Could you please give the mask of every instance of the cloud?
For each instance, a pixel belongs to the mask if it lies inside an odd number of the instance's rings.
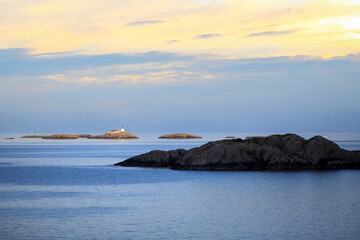
[[[127,121],[146,118],[145,123],[140,119],[135,125],[160,124],[159,130],[166,126],[175,125],[174,120],[181,122],[187,119],[188,127],[213,129],[214,123],[219,122],[230,131],[234,129],[278,131],[291,131],[295,130],[314,131],[324,128],[324,121],[328,131],[346,128],[350,131],[359,130],[359,119],[360,115],[359,101],[360,83],[358,79],[360,72],[360,61],[354,59],[359,55],[350,55],[336,59],[324,59],[304,56],[261,58],[238,58],[216,57],[205,55],[182,56],[159,52],[128,55],[75,56],[59,57],[35,57],[21,50],[10,50],[6,56],[17,56],[21,66],[11,65],[18,73],[9,77],[0,78],[0,104],[1,116],[8,116],[10,111],[20,115],[2,122],[0,131],[8,130],[7,126],[17,119],[24,119],[24,123],[32,120],[39,125],[33,118],[52,115],[52,111],[68,119],[74,118],[74,113],[88,111],[102,113],[103,109],[113,107],[114,111],[109,111],[109,118],[116,117],[124,118],[113,101],[120,98],[128,103],[132,119]],[[23,73],[22,67],[29,58],[34,63],[32,73],[35,77]],[[62,124],[62,119],[51,119],[52,125]],[[20,122],[14,125],[14,129],[20,128],[24,125]],[[99,102],[95,109],[91,108],[93,102]],[[7,70],[0,62],[1,71]],[[331,114],[340,116],[332,119]],[[49,72],[48,66],[53,66]],[[157,115],[157,119],[150,118]],[[84,122],[91,126],[84,118]],[[332,126],[327,122],[334,122]]]
[[[89,55],[83,55],[74,53],[63,53],[55,54],[51,53],[39,54],[30,54],[30,49],[22,48],[17,48],[15,49],[0,49],[0,76],[14,76],[25,75],[29,76],[48,75],[53,75],[58,72],[71,71],[92,67],[97,68],[105,66],[120,65],[125,65],[151,63],[155,62],[159,64],[160,63],[184,60],[188,60],[195,57],[184,55],[161,52],[149,52],[134,54],[111,54]]]
[[[178,40],[170,40],[165,42],[168,44],[172,44],[180,41]]]
[[[354,61],[360,61],[360,53],[356,53],[358,54],[350,54],[344,57],[340,57],[340,59],[344,59],[345,58],[350,59]],[[335,56],[334,59],[337,59]]]
[[[88,0],[54,0],[40,1],[19,0],[7,2],[0,7],[1,22],[0,27],[0,40],[2,48],[30,48],[33,53],[62,52],[82,52],[87,54],[136,53],[147,51],[165,51],[186,54],[193,53],[230,54],[249,58],[291,55],[306,55],[330,57],[352,53],[358,48],[359,33],[354,32],[360,30],[359,19],[360,6],[357,0],[339,1],[316,0],[306,1],[271,0],[235,1],[219,0],[209,1],[173,0],[158,0],[154,2],[146,0],[128,1],[91,1],[90,5]],[[273,36],[266,42],[254,42],[252,36]],[[289,35],[293,30],[281,31],[285,29],[306,29],[306,34]],[[212,37],[220,37],[213,41],[194,41],[194,39],[207,39]],[[175,44],[171,44],[170,39],[179,40]]]
[[[150,20],[148,21],[137,21],[126,23],[125,26],[134,26],[145,25],[154,24],[163,23],[167,21],[159,20]]]
[[[212,34],[203,34],[195,36],[194,39],[206,39],[211,38],[223,36],[222,35],[218,33],[214,33]]]
[[[22,58],[22,59],[27,58],[25,57],[29,55],[29,49],[23,48],[11,48],[7,49],[0,49],[0,61],[11,60]]]
[[[246,36],[246,37],[250,37],[265,36],[273,36],[280,35],[291,34],[298,31],[298,29],[294,29],[292,30],[276,31],[269,31],[253,33]]]
[[[198,84],[204,80],[209,80],[216,79],[215,75],[208,74],[204,74],[197,72],[187,72],[167,69],[163,71],[149,71],[137,74],[114,74],[98,76],[85,76],[82,74],[90,74],[88,73],[80,73],[72,72],[65,74],[42,76],[39,78],[54,80],[59,82],[68,83],[74,83],[97,84],[105,84],[115,82],[120,82],[124,84],[167,84]]]
[[[311,64],[315,60],[326,66],[322,59],[305,56],[261,58],[235,58],[222,55],[185,55],[162,52],[153,52],[132,54],[79,55],[60,56],[51,54],[37,55],[29,54],[28,49],[2,49],[0,53],[0,64],[2,68],[0,75],[5,90],[10,81],[4,79],[14,79],[18,77],[30,79],[26,85],[31,85],[32,80],[36,84],[48,84],[59,87],[54,81],[65,83],[82,85],[107,84],[159,84],[163,85],[172,84],[192,85],[207,82],[218,82],[222,79],[234,78],[239,79],[252,79],[258,76],[268,77],[283,74],[284,68],[278,66],[299,66]],[[330,61],[329,63],[340,65],[356,65],[360,55],[349,55],[339,58],[338,62]],[[46,81],[47,78],[53,81]]]

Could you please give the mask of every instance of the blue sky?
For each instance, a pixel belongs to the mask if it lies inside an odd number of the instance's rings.
[[[130,132],[238,132],[360,132],[360,14],[360,0],[337,1],[319,0],[195,0],[138,0],[134,1],[118,0],[101,1],[93,0],[28,0],[0,1],[0,99],[0,132],[43,133],[99,133],[123,126]]]
[[[224,131],[231,132],[266,131],[272,132],[331,131],[360,131],[359,123],[360,119],[359,95],[360,89],[360,55],[354,55],[328,59],[310,58],[305,56],[240,59],[225,59],[221,56],[211,55],[189,55],[159,52],[132,54],[79,55],[66,53],[33,55],[26,49],[0,49],[1,77],[0,87],[1,97],[0,109],[1,113],[0,128],[2,132],[101,132],[124,125],[133,131],[198,132]]]

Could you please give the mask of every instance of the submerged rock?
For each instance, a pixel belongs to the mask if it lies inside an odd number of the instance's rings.
[[[307,140],[295,134],[286,134],[284,135],[273,135],[266,137],[253,137],[246,140],[239,139],[216,141],[208,143],[196,148],[193,148],[187,151],[182,149],[169,151],[161,151],[157,150],[146,153],[115,164],[121,166],[156,167],[168,168],[180,170],[205,170],[228,171],[269,170],[310,170],[333,169],[360,169],[360,151],[349,151],[342,149],[336,144],[320,136],[316,136]]]

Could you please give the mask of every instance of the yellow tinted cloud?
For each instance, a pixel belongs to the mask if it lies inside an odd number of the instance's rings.
[[[99,77],[87,76],[80,74],[72,74],[74,73],[43,76],[40,78],[54,80],[59,82],[68,83],[98,84],[104,84],[112,82],[121,82],[127,84],[186,84],[198,84],[205,80],[209,80],[216,79],[216,76],[212,75],[205,75],[198,73],[184,74],[183,72],[167,71],[161,72],[147,72],[139,74],[117,74]]]
[[[37,1],[20,0],[18,1],[0,1],[0,9],[4,19],[0,24],[0,48],[24,47],[33,49],[34,53],[73,51],[89,54],[100,54],[118,52],[133,53],[151,51],[166,51],[184,53],[206,53],[230,55],[241,57],[262,57],[286,55],[311,55],[327,57],[359,52],[360,2],[356,0],[340,1],[327,0],[311,1],[295,4],[290,0],[219,1],[211,4],[186,0],[136,0],[132,1],[116,0],[101,1],[89,0],[59,0]]]

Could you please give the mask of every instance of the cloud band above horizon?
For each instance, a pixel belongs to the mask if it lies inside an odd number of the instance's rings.
[[[360,48],[360,2],[355,0],[339,1],[313,0],[308,1],[268,0],[240,1],[220,0],[208,2],[204,1],[176,0],[155,0],[150,3],[146,0],[128,1],[62,0],[36,1],[21,0],[17,1],[0,1],[0,12],[2,19],[0,26],[0,48],[31,48],[33,53],[64,52],[74,52],[82,54],[137,53],[149,51],[163,51],[187,54],[200,53],[234,55],[238,57],[262,57],[303,55],[326,57],[343,56],[352,53],[357,53]]]

